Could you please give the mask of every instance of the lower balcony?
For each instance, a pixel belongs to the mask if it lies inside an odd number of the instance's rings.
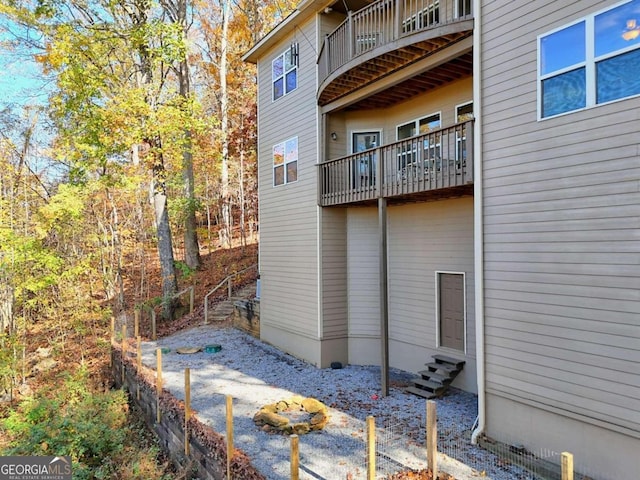
[[[400,203],[412,201],[421,201],[473,194],[473,120],[465,122],[343,157],[327,161],[318,165],[319,171],[319,205],[324,207],[331,206],[363,205],[377,202],[378,198],[387,198],[390,203]]]

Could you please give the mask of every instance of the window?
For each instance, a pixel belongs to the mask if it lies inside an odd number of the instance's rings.
[[[364,132],[352,132],[352,154],[362,153],[354,158],[352,168],[352,188],[371,187],[375,185],[375,179],[377,159],[376,151],[372,150],[380,145],[381,131],[368,131]]]
[[[467,150],[466,139],[466,130],[467,126],[461,126],[460,129],[456,129],[456,168],[460,169],[461,163],[465,167]],[[456,123],[463,123],[473,119],[473,102],[468,103],[456,106]]]
[[[440,113],[438,112],[404,124],[397,127],[397,141],[404,140],[419,135],[425,135],[422,140],[422,156],[425,161],[429,159],[433,160],[440,157],[440,134],[428,135],[431,132],[441,127]],[[398,147],[398,171],[403,177],[408,167],[415,167],[417,159],[419,142],[415,141],[407,141],[401,143]]]
[[[457,17],[465,16],[471,14],[472,6],[472,1],[470,0],[458,0],[457,3]]]
[[[273,147],[273,178],[274,186],[277,186],[297,181],[298,142],[298,138],[295,137],[278,144]]]
[[[473,102],[469,102],[464,104],[456,106],[456,123],[462,123],[473,119]]]
[[[291,92],[297,88],[298,45],[293,43],[290,48],[273,60],[272,65],[273,99],[274,101]]]
[[[436,113],[431,115],[430,115],[399,126],[397,128],[397,140],[401,140],[412,137],[412,136],[421,135],[440,128],[440,113]]]
[[[633,0],[596,14],[591,15],[573,24],[538,37],[539,118],[545,118],[640,94],[640,76],[637,72],[640,67],[640,0]]]

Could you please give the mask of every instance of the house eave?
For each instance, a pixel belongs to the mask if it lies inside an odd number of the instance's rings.
[[[311,15],[321,11],[325,8],[332,4],[336,0],[303,0],[295,10],[261,39],[247,52],[241,57],[244,62],[257,64],[258,61],[266,51],[281,41],[292,33],[302,20],[307,18]]]

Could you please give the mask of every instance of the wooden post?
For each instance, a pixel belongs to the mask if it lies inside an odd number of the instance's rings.
[[[234,430],[233,425],[233,413],[232,406],[233,400],[231,396],[227,394],[226,399],[226,413],[227,453],[227,479],[231,480],[231,462],[233,457],[234,449],[234,443],[233,434]]]
[[[195,294],[195,292],[193,285],[190,289],[189,296],[190,308],[189,312],[192,313],[193,313],[194,308]]]
[[[125,367],[126,345],[126,333],[127,329],[126,324],[123,323],[121,331],[122,338],[121,339],[121,384],[124,389],[125,382]]]
[[[574,478],[573,455],[568,452],[563,452],[561,455],[561,476],[562,480],[573,480]]]
[[[427,458],[428,466],[432,472],[432,476],[435,480],[438,476],[437,459],[437,430],[436,407],[436,403],[432,400],[427,400],[427,410],[426,441],[427,443]]]
[[[137,335],[137,368],[138,374],[140,373],[141,369],[142,362],[141,349],[141,337]],[[140,386],[139,382],[136,382],[136,396],[137,400],[140,400]]]
[[[232,296],[232,279],[230,275],[228,278],[228,298],[230,299]]]
[[[295,435],[291,435],[291,480],[299,480],[300,476],[300,449],[298,445],[299,442],[298,435],[293,434]]]
[[[137,335],[137,368],[139,372],[141,369],[142,363],[141,344],[141,336]]]
[[[111,316],[111,331],[110,335],[111,339],[110,356],[110,367],[113,368],[113,357],[114,353],[113,349],[115,340],[115,317]]]
[[[160,402],[160,398],[162,391],[162,352],[161,348],[156,348],[156,364],[157,380],[156,384],[157,400],[157,409],[156,422],[160,423],[161,419]]]
[[[366,420],[367,432],[367,480],[376,480],[375,449],[375,418],[372,416],[368,416]]]
[[[386,198],[378,197],[378,205],[379,253],[379,260],[380,324],[381,354],[381,392],[384,397],[389,396],[389,321],[388,298],[388,266],[387,243],[387,203]],[[382,157],[380,157],[377,162],[382,165]]]
[[[134,336],[137,337],[139,336],[139,327],[140,317],[140,313],[139,309],[134,309]]]
[[[188,456],[190,452],[189,439],[188,422],[191,415],[191,401],[190,378],[190,368],[186,368],[184,373],[185,379],[185,414],[184,437],[184,453]]]
[[[157,339],[156,322],[156,314],[154,309],[151,309],[151,313],[152,331],[152,340],[156,340]]]

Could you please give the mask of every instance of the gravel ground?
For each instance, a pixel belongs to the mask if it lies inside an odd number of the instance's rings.
[[[413,374],[393,369],[390,373],[390,396],[380,397],[380,371],[378,367],[347,366],[341,369],[319,369],[271,347],[236,329],[202,326],[183,331],[158,341],[143,343],[143,363],[155,369],[155,348],[168,347],[172,351],[163,355],[163,380],[165,387],[178,398],[184,399],[184,368],[191,368],[191,394],[192,408],[200,420],[222,434],[226,431],[225,418],[225,395],[233,396],[234,432],[234,445],[249,456],[254,466],[270,480],[286,480],[290,478],[290,437],[264,432],[254,425],[253,416],[262,406],[299,395],[318,399],[329,407],[330,421],[322,431],[300,436],[300,478],[335,480],[349,478],[365,478],[365,418],[370,415],[374,416],[379,432],[377,450],[385,454],[377,460],[385,474],[425,467],[425,399],[403,392]],[[521,471],[510,471],[490,453],[468,444],[468,436],[477,415],[477,396],[451,388],[450,393],[437,401],[439,450],[447,454],[439,457],[440,469],[454,475],[458,480],[477,479],[483,469],[488,477],[497,480],[513,480],[526,478]],[[219,343],[223,348],[217,353],[178,354],[175,350],[181,347],[202,347]],[[465,464],[474,465],[477,471]]]

